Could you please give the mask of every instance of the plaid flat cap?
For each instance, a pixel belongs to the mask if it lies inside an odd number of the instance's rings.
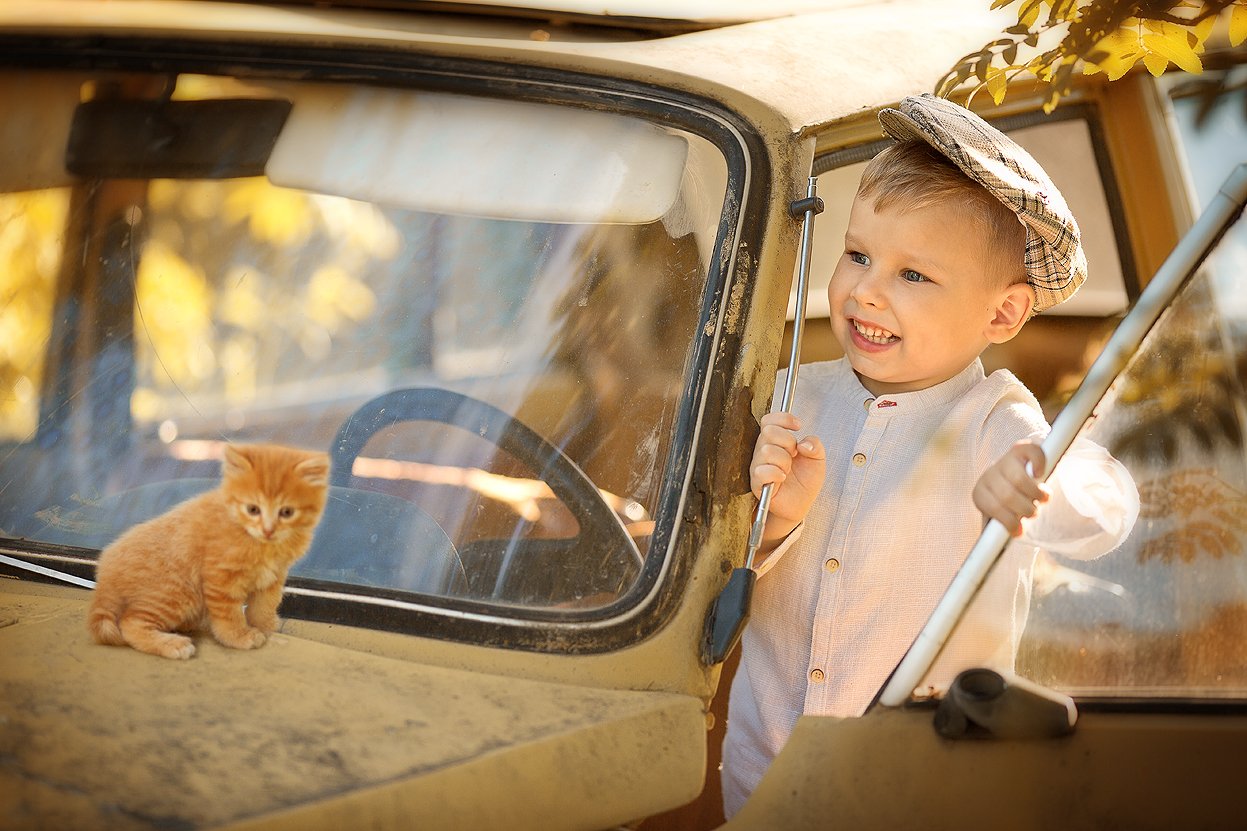
[[[1025,269],[1036,296],[1035,314],[1069,299],[1088,276],[1079,228],[1062,195],[1035,159],[1011,139],[966,108],[929,94],[904,98],[897,109],[887,108],[878,113],[881,125],[887,134],[897,140],[920,139],[931,145],[1015,213],[1027,229]]]

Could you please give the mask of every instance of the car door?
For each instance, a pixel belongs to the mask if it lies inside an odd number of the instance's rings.
[[[1247,308],[1242,303],[1247,235],[1239,218],[1247,195],[1247,165],[1239,164],[1220,187],[1205,195],[1209,208],[1139,298],[1056,421],[1049,440],[1066,447],[1076,434],[1106,448],[1127,467],[1141,495],[1138,519],[1122,546],[1093,561],[1075,561],[1051,551],[1000,557],[1008,539],[990,526],[929,622],[868,713],[858,719],[803,718],[760,786],[728,828],[832,827],[1229,828],[1241,826],[1237,768],[1247,746],[1247,463],[1243,442],[1247,402]],[[1009,627],[1012,609],[990,609],[983,587],[993,582],[1024,587],[1025,626],[1013,661],[992,665],[932,661],[956,653],[982,624]]]

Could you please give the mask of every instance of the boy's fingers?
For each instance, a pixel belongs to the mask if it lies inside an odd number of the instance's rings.
[[[789,430],[800,430],[801,426],[800,422],[793,414],[786,412],[776,412],[774,413],[769,413],[760,420],[761,427],[776,426]]]
[[[1044,492],[1037,481],[1027,475],[1023,474],[1018,476],[1010,476],[1007,481],[1010,487],[1008,492],[1019,496],[1031,501],[1044,499]]]
[[[1021,463],[1024,471],[1028,463],[1030,467],[1028,474],[1037,480],[1045,474],[1046,458],[1041,446],[1032,442],[1020,442],[1013,447],[1015,456]]]
[[[1038,496],[1032,498],[1014,488],[1005,479],[986,483],[984,513],[998,520],[1010,530],[1020,529],[1019,518],[1032,516],[1037,512],[1036,500],[1043,495],[1041,491],[1037,491]]]
[[[1003,477],[1012,488],[1033,500],[1044,499],[1044,494],[1037,477],[1042,474],[1044,463],[1044,454],[1035,444],[1016,445],[1014,453],[1009,455],[1000,467]]]
[[[787,477],[791,467],[792,457],[783,448],[763,445],[757,448],[750,467],[751,489],[758,493],[763,485],[770,483],[775,484],[782,483]]]
[[[784,447],[775,445],[761,445],[756,448],[753,460],[754,465],[764,464],[777,466],[786,472],[791,466],[793,452]]]
[[[1029,478],[1025,478],[1020,486],[1011,482],[1003,483],[997,493],[997,498],[1003,506],[1015,516],[1030,516],[1034,514],[1036,509],[1036,501],[1042,496],[1042,492],[1039,488],[1038,484]]]
[[[760,497],[763,487],[769,484],[773,486],[781,484],[787,477],[786,473],[780,468],[774,465],[761,464],[755,466],[751,471],[751,490],[755,496]]]
[[[797,444],[797,448],[800,454],[810,459],[819,460],[825,459],[825,449],[821,442],[817,436],[810,435],[804,438]]]
[[[999,522],[1014,536],[1019,536],[1021,532],[1021,525],[1018,517],[1000,508],[985,513],[988,519],[994,519]]]
[[[780,426],[769,425],[762,428],[757,447],[761,448],[767,446],[784,448],[790,456],[796,453],[797,440],[794,434],[789,430]]]

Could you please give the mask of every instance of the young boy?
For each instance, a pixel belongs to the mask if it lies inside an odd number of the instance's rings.
[[[832,329],[845,354],[841,360],[803,366],[792,413],[765,416],[750,467],[753,492],[772,482],[773,491],[741,662],[732,685],[722,771],[725,811],[729,817],[742,806],[802,714],[857,716],[864,711],[930,615],[988,519],[998,519],[1027,545],[1012,545],[943,656],[953,671],[977,664],[1009,670],[1029,600],[1029,570],[1037,546],[1080,558],[1099,557],[1123,541],[1138,514],[1137,494],[1128,473],[1102,449],[1086,441],[1075,448],[1044,486],[1037,482],[1046,462],[1038,443],[1050,430],[1033,395],[1007,370],[985,377],[979,355],[987,345],[1012,339],[1030,316],[1070,297],[1085,278],[1086,267],[1076,224],[1058,191],[1033,159],[1007,137],[964,108],[925,94],[879,114],[885,131],[897,141],[868,164],[853,203],[842,256],[828,286]]]

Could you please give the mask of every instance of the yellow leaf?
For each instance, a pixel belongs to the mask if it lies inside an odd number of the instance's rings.
[[[1079,16],[1081,12],[1081,3],[1076,0],[1060,0],[1060,2],[1053,3],[1052,11],[1049,23],[1054,22],[1054,19],[1069,23],[1074,22]]]
[[[1143,44],[1155,55],[1165,58],[1166,62],[1171,61],[1185,71],[1198,74],[1202,72],[1203,68],[1201,61],[1187,40],[1185,30],[1181,36],[1164,36],[1153,34],[1143,35]],[[1148,63],[1148,67],[1155,75],[1159,75],[1149,58],[1144,58]]]
[[[1232,46],[1236,47],[1244,42],[1247,38],[1247,4],[1238,3],[1233,6],[1231,12],[1229,26],[1229,39]]]
[[[1135,27],[1122,27],[1110,33],[1096,43],[1095,49],[1104,51],[1110,54],[1115,54],[1138,49],[1140,42],[1140,35]]]
[[[1153,76],[1158,77],[1162,75],[1167,67],[1169,62],[1163,55],[1159,55],[1155,53],[1150,53],[1144,56],[1144,63]]]
[[[1140,37],[1136,29],[1129,28],[1121,28],[1104,37],[1096,45],[1095,50],[1105,55],[1094,62],[1098,70],[1102,71],[1112,80],[1116,80],[1123,76],[1135,65],[1142,54]],[[1089,71],[1084,65],[1084,73],[1093,75],[1095,71]]]
[[[1196,51],[1202,51],[1202,45],[1212,27],[1216,22],[1216,17],[1212,16],[1191,27],[1165,20],[1153,20],[1147,19],[1143,21],[1145,27],[1152,32],[1177,44],[1183,42],[1189,47]]]
[[[1028,27],[1033,26],[1038,19],[1041,8],[1041,4],[1040,0],[1025,0],[1019,10],[1019,23],[1026,25]]]
[[[989,67],[987,74],[986,87],[994,102],[997,105],[1001,104],[1005,97],[1007,86],[1007,74],[1002,70],[996,67]]]
[[[1166,20],[1162,20],[1147,18],[1142,19],[1143,27],[1154,33],[1169,37],[1176,37],[1185,36],[1188,30],[1186,26]]]
[[[1211,15],[1195,25],[1192,30],[1201,51],[1203,44],[1208,38],[1217,22],[1217,15]]]
[[[1110,80],[1116,80],[1128,73],[1142,55],[1142,51],[1136,48],[1111,53],[1096,63],[1098,69],[1104,71]]]

